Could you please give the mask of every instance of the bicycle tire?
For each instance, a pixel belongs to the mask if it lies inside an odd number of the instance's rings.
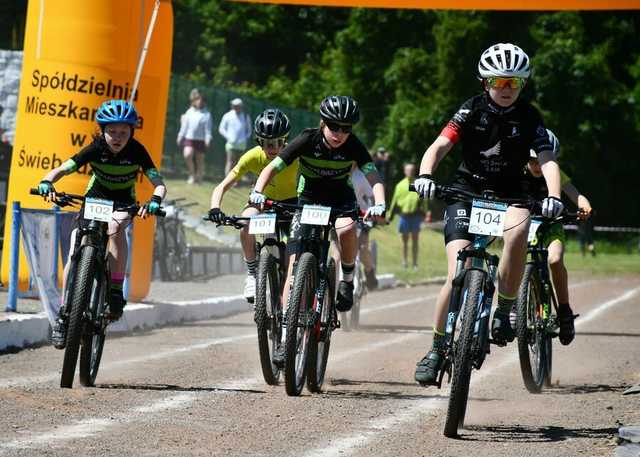
[[[96,260],[96,254],[97,250],[94,246],[81,246],[81,251],[79,255],[79,264],[76,270],[76,279],[72,281],[73,289],[70,294],[71,309],[69,315],[69,319],[60,385],[63,388],[71,388],[73,384],[80,343],[84,325],[84,313],[90,299]]]
[[[98,328],[91,325],[86,325],[85,330],[82,335],[81,344],[79,368],[79,377],[81,385],[88,387],[93,387],[98,373],[106,337],[105,328],[102,324],[104,310],[106,305],[107,290],[108,282],[106,276],[103,274],[99,281],[97,276],[93,282],[90,305],[92,323],[99,322]]]
[[[335,263],[332,258],[327,269],[328,282],[322,312],[321,321],[325,326],[323,330],[321,326],[312,334],[309,349],[308,360],[307,387],[310,392],[317,393],[321,392],[324,381],[330,348],[333,321],[333,316],[335,316]]]
[[[466,285],[462,292],[463,301],[461,308],[463,314],[462,321],[454,355],[452,380],[444,429],[444,435],[449,438],[458,436],[458,429],[463,426],[468,398],[471,373],[472,369],[474,341],[474,330],[480,305],[479,300],[483,294],[486,273],[481,270],[470,269],[466,272],[465,279]]]
[[[545,332],[545,350],[544,354],[545,366],[544,387],[551,387],[552,383],[553,361],[553,333],[555,329],[549,329],[547,328]],[[557,300],[552,286],[550,283],[548,296],[549,296],[551,303],[549,308],[551,313],[557,310]],[[547,323],[548,326],[551,322],[558,322],[549,316]]]
[[[530,393],[539,393],[543,386],[545,375],[544,359],[545,355],[544,341],[546,336],[544,331],[543,318],[540,311],[543,305],[540,298],[540,290],[541,284],[533,264],[527,264],[516,300],[516,332],[521,373],[525,387]]]
[[[285,390],[289,396],[299,396],[304,386],[307,369],[307,360],[310,338],[313,330],[308,324],[313,311],[313,301],[315,297],[317,260],[313,253],[305,252],[300,257],[295,273],[295,277],[287,312],[287,332],[285,344]]]
[[[272,354],[280,340],[281,328],[281,323],[278,315],[280,287],[278,275],[278,261],[266,248],[260,253],[257,274],[257,285],[255,299],[255,320],[257,328],[259,355],[263,376],[266,383],[270,385],[277,385],[280,377],[280,369],[272,363]]]
[[[164,224],[158,224],[156,227],[156,231],[155,235],[156,239],[155,247],[157,251],[157,259],[160,275],[161,280],[165,282],[170,280],[170,276],[168,263],[169,259],[167,253],[167,241],[166,243],[167,235],[165,232]]]

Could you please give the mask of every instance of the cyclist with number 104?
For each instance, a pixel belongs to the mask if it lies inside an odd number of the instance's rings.
[[[320,104],[320,127],[306,129],[297,137],[262,171],[250,196],[250,202],[261,206],[266,200],[264,193],[272,179],[287,169],[295,160],[299,159],[298,188],[298,205],[318,205],[331,208],[332,213],[346,213],[357,208],[356,197],[350,181],[351,170],[354,161],[367,178],[373,189],[375,204],[368,209],[365,218],[383,219],[385,214],[384,187],[366,148],[352,131],[353,127],[359,120],[360,115],[358,103],[350,96],[328,96]],[[355,220],[349,217],[339,217],[335,224],[341,255],[341,270],[336,301],[336,309],[342,312],[349,311],[353,305],[353,275],[358,244]],[[302,211],[297,211],[292,220],[289,241],[290,252],[296,252],[298,244],[310,234],[306,232],[317,222],[301,223]],[[292,275],[297,264],[295,254],[290,254],[289,266],[283,294],[283,302],[287,307]],[[285,350],[282,344],[273,355],[275,364],[285,364]],[[315,259],[321,263],[327,259]],[[286,341],[286,334],[281,339]]]
[[[456,171],[452,187],[474,194],[483,194],[489,191],[498,199],[511,200],[529,197],[523,189],[523,170],[529,159],[529,152],[532,148],[536,154],[549,192],[542,202],[542,216],[555,217],[562,213],[564,207],[560,199],[560,170],[554,159],[546,130],[539,112],[519,96],[530,75],[529,57],[520,47],[508,43],[499,43],[483,51],[478,64],[478,75],[484,91],[464,103],[424,154],[420,168],[420,176],[415,182],[416,191],[424,198],[432,199],[436,197],[436,184],[433,176],[440,162],[456,143],[462,143],[462,162]],[[433,327],[433,341],[430,350],[416,365],[415,380],[422,385],[440,385],[439,376],[445,362],[446,342],[445,325],[459,253],[472,247],[475,235],[468,233],[472,205],[471,201],[448,200],[445,212],[445,246],[448,264],[447,280],[437,298]],[[498,306],[493,316],[491,335],[494,342],[503,345],[514,340],[516,334],[510,324],[509,315],[515,302],[525,265],[530,214],[529,208],[509,206],[504,215],[504,246],[498,267]]]
[[[124,229],[130,224],[132,217],[131,213],[113,208],[114,202],[119,206],[136,206],[135,186],[138,173],[142,171],[154,187],[152,198],[139,208],[138,215],[143,218],[160,211],[160,205],[166,194],[166,188],[162,178],[145,147],[134,138],[134,130],[138,120],[138,115],[134,107],[124,100],[110,100],[101,104],[95,115],[100,130],[93,137],[92,143],[82,149],[60,166],[47,173],[38,186],[38,193],[48,201],[56,202],[56,191],[53,184],[63,177],[76,171],[88,163],[92,169],[92,175],[85,194],[85,201],[80,211],[77,228],[72,231],[69,258],[65,266],[63,280],[63,298],[58,318],[52,327],[52,344],[59,349],[64,349],[67,342],[67,330],[69,323],[69,304],[65,301],[67,285],[74,287],[73,278],[69,276],[70,267],[83,241],[79,235],[86,228],[89,221],[83,215],[91,199],[97,199],[97,205],[106,200],[114,211],[108,224],[108,262],[110,274],[109,282],[110,286],[106,300],[108,304],[107,318],[111,321],[119,319],[122,315],[126,302],[123,293],[123,284],[127,260],[127,241]]]
[[[211,198],[211,206],[209,212],[209,219],[214,223],[223,224],[226,216],[221,210],[221,206],[224,195],[231,187],[247,173],[251,173],[258,176],[271,161],[276,158],[285,146],[291,128],[289,120],[285,113],[277,109],[267,109],[257,116],[254,123],[254,132],[258,145],[245,153],[225,178],[214,188]],[[243,223],[240,232],[240,239],[247,270],[243,293],[246,300],[250,303],[254,303],[256,284],[256,274],[258,265],[255,236],[249,233],[249,225]],[[278,175],[269,183],[264,192],[267,198],[277,201],[293,204],[297,202],[296,184],[298,169],[298,162],[294,161],[292,165]],[[241,213],[241,218],[249,218],[260,213],[260,209],[254,205],[248,204]]]

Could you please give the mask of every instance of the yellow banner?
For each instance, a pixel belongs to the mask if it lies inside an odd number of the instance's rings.
[[[346,7],[393,8],[428,9],[475,10],[577,10],[635,10],[640,9],[640,0],[538,0],[534,1],[528,0],[513,0],[509,1],[499,0],[374,0],[233,0],[244,2],[327,6]]]
[[[92,141],[92,135],[99,131],[94,117],[98,106],[107,99],[128,99],[155,0],[29,0],[22,72],[17,110],[16,132],[9,177],[8,202],[1,273],[3,284],[8,283],[12,216],[11,203],[18,200],[24,208],[51,208],[41,198],[29,195],[29,188],[35,187],[48,171],[58,166]],[[156,165],[160,168],[171,61],[173,16],[170,0],[163,0],[150,44],[135,102],[141,121],[135,135],[148,149]],[[138,300],[147,295],[151,276],[154,224],[152,217],[145,221],[135,219],[129,294],[130,300]],[[83,167],[80,172],[64,177],[56,183],[56,190],[83,194],[87,186],[91,168]],[[146,179],[139,181],[136,191],[138,200],[144,201],[150,197],[152,188]],[[20,267],[20,288],[24,290],[28,282],[28,269],[25,258],[21,254]]]

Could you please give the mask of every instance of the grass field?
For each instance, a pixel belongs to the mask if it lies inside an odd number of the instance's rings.
[[[414,282],[435,276],[446,275],[446,264],[442,233],[438,231],[426,229],[420,233],[420,243],[419,268],[415,271],[402,268],[402,245],[400,236],[397,232],[397,223],[395,220],[392,224],[373,230],[370,238],[377,241],[379,273],[395,273],[397,278],[409,282]],[[598,253],[596,257],[587,256],[583,257],[580,253],[577,241],[570,240],[567,247],[566,264],[570,272],[578,272],[594,274],[640,274],[640,254],[626,254],[626,247],[624,243],[596,242]],[[166,180],[169,192],[168,199],[182,197],[199,204],[188,209],[192,215],[203,215],[208,211],[211,193],[215,185],[210,183],[199,185],[189,185],[183,180]],[[246,203],[250,188],[236,186],[228,191],[223,200],[222,210],[227,214],[239,214]],[[216,244],[192,231],[188,231],[189,242],[193,244]],[[232,233],[235,229],[224,228]]]

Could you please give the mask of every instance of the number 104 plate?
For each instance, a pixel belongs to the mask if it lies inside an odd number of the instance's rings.
[[[506,211],[508,204],[497,202],[492,202],[481,200],[473,200],[468,232],[473,234],[495,236],[502,236],[504,227],[504,222]]]

